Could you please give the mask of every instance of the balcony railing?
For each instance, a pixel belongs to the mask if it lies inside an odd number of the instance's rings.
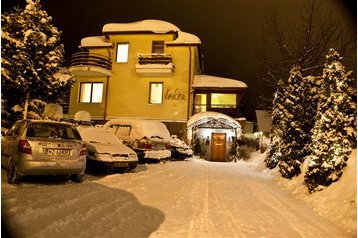
[[[172,63],[172,58],[171,54],[155,53],[151,54],[138,54],[138,64],[142,65],[145,64],[167,64]]]
[[[83,52],[73,53],[71,60],[71,66],[88,66],[86,65],[101,67],[111,71],[112,68],[112,63],[110,58],[98,54]]]
[[[136,65],[136,71],[138,75],[145,76],[169,76],[173,74],[175,69],[175,67],[172,61],[172,57],[171,54],[155,53],[151,54],[138,54],[138,61]]]
[[[76,75],[81,76],[111,76],[112,64],[112,63],[111,59],[105,56],[98,54],[83,52],[73,53],[71,60],[70,71]]]

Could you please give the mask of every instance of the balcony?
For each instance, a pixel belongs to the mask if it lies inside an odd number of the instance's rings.
[[[136,65],[136,73],[142,76],[169,76],[173,74],[175,67],[172,62],[172,56],[169,54],[156,53],[154,54],[138,54],[138,62]]]
[[[80,52],[73,54],[71,59],[70,72],[71,72],[76,76],[112,76],[111,69],[112,71],[112,63],[111,59],[102,55],[92,53],[84,52]]]

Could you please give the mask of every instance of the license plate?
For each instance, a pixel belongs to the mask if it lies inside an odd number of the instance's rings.
[[[55,155],[66,156],[70,155],[70,150],[66,149],[45,149],[44,152],[45,155]]]
[[[128,163],[118,162],[114,162],[114,167],[128,167]]]

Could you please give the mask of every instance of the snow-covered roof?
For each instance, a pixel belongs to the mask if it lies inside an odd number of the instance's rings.
[[[171,23],[165,21],[149,19],[150,20],[145,20],[129,23],[109,23],[104,25],[102,31],[104,33],[132,32],[136,32],[147,31],[160,34],[172,32],[177,32],[178,36],[174,41],[170,42],[166,42],[167,45],[171,45],[194,44],[201,44],[200,39],[196,36],[192,34],[181,31],[178,27]]]
[[[103,33],[120,32],[128,32],[135,31],[133,32],[142,31],[150,31],[156,33],[158,33],[179,32],[180,30],[178,27],[171,23],[159,20],[141,20],[143,21],[139,21],[130,23],[109,23],[104,25],[102,29]]]
[[[81,47],[111,47],[113,46],[112,43],[108,42],[105,37],[106,36],[89,36],[91,37],[86,37],[81,40]]]
[[[178,31],[178,36],[174,41],[170,42],[166,42],[166,45],[179,45],[184,44],[182,45],[189,44],[201,44],[201,40],[196,36],[192,34],[185,32],[180,31],[179,33]]]
[[[203,124],[213,119],[222,119],[232,126],[236,128],[240,128],[241,130],[241,126],[240,123],[231,117],[227,115],[221,113],[215,112],[202,112],[194,114],[188,121],[187,124],[188,127],[193,127],[191,126],[196,125]]]
[[[194,80],[192,87],[195,88],[204,87],[208,87],[227,88],[247,88],[247,86],[244,82],[237,80],[226,78],[214,76],[206,75],[195,75]]]

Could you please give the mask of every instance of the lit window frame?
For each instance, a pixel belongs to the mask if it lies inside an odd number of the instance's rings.
[[[118,63],[128,63],[129,57],[129,42],[118,42],[116,45],[116,49],[115,62]],[[119,61],[118,52],[119,54],[119,46],[124,46],[122,45],[127,45],[127,51],[125,52],[126,54],[125,60],[123,60]]]
[[[151,105],[159,105],[163,104],[164,98],[164,83],[162,82],[150,82],[149,85],[149,92],[148,103]],[[157,103],[151,102],[152,90],[152,85],[154,85],[155,84],[159,84],[161,85],[161,89],[162,93],[161,94],[160,103]]]
[[[213,108],[222,108],[220,109],[229,108],[235,108],[235,110],[238,106],[238,100],[237,93],[231,92],[210,92],[210,107]],[[233,95],[235,98],[235,103],[233,104],[213,104],[213,99],[216,94],[219,95]]]
[[[84,103],[99,104],[103,102],[103,86],[104,86],[103,82],[80,82],[79,89],[78,102],[80,103]],[[101,102],[93,102],[93,85],[96,84],[100,84],[102,85],[102,89]],[[82,85],[85,84],[89,84],[91,85],[90,96],[90,100],[88,101],[81,101],[82,89]]]

